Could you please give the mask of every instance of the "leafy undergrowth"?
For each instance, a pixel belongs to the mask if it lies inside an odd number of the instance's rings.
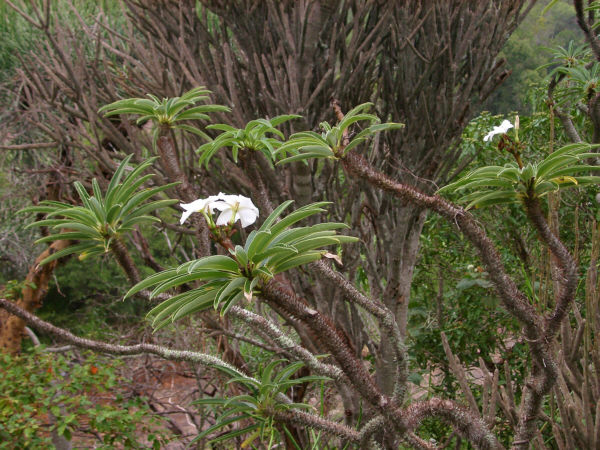
[[[107,363],[92,355],[86,355],[80,358],[73,354],[64,355],[45,351],[41,346],[18,356],[0,355],[0,449],[26,448],[31,449],[52,448],[52,433],[71,441],[76,448],[160,448],[167,442],[169,437],[162,420],[152,413],[145,399],[131,394],[128,382],[117,375],[118,371],[115,362]]]

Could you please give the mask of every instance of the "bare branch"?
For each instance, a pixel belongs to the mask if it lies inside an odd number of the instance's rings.
[[[75,335],[64,329],[55,326],[43,320],[19,307],[15,303],[0,297],[0,307],[5,309],[10,313],[20,318],[33,328],[41,332],[48,333],[61,340],[76,346],[103,353],[115,355],[126,355],[153,354],[169,360],[178,361],[184,361],[201,364],[205,366],[220,366],[225,367],[241,376],[246,378],[248,376],[232,365],[214,356],[202,353],[190,351],[176,350],[156,345],[143,343],[129,346],[112,344],[105,342],[82,338]]]

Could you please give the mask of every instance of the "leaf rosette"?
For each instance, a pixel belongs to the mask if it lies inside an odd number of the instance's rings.
[[[148,314],[152,321],[153,326],[157,329],[191,314],[211,308],[220,309],[222,314],[226,314],[231,307],[243,299],[250,301],[255,293],[260,289],[260,283],[268,281],[277,274],[320,259],[328,253],[323,247],[358,241],[355,237],[337,234],[336,230],[348,228],[346,224],[329,222],[303,227],[291,227],[301,220],[325,211],[322,207],[329,202],[319,202],[304,206],[278,220],[286,208],[290,206],[293,201],[286,201],[274,210],[259,228],[250,233],[244,246],[238,245],[231,249],[229,255],[214,255],[187,262],[177,267],[154,274],[132,287],[125,297],[125,299],[144,289],[154,286],[151,296],[156,296],[187,283],[201,283],[198,287],[175,295],[152,309]]]

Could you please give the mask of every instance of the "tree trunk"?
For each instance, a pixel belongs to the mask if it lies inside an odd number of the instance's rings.
[[[426,211],[408,205],[402,209],[402,218],[399,222],[398,233],[387,237],[388,242],[383,245],[384,249],[393,248],[393,253],[378,255],[382,258],[389,256],[386,287],[382,300],[389,309],[394,312],[402,337],[406,338],[408,334],[408,314],[413,273],[417,262],[420,243],[420,235],[427,215]],[[396,366],[394,359],[394,350],[384,334],[382,334],[380,345],[380,353],[377,362],[378,385],[386,395],[391,395],[394,386]]]
[[[29,312],[33,312],[37,309],[42,306],[42,302],[48,290],[49,282],[58,263],[58,259],[40,267],[39,262],[56,252],[66,248],[71,244],[71,241],[60,240],[54,242],[43,252],[37,257],[34,263],[31,267],[25,281],[25,285],[22,290],[20,298],[15,302],[22,308]],[[4,353],[17,354],[21,348],[21,342],[25,329],[25,323],[20,319],[15,316],[9,315],[6,310],[0,308],[0,351]]]

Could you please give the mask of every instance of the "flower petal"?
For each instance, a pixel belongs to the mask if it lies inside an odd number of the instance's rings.
[[[193,212],[201,210],[204,206],[206,201],[206,199],[198,199],[188,204],[185,204],[181,203],[180,206],[187,211],[191,211]]]
[[[239,203],[241,208],[247,208],[251,209],[256,212],[257,216],[259,212],[259,211],[257,207],[255,206],[250,198],[239,196],[240,198]]]
[[[505,119],[501,124],[499,128],[501,131],[499,132],[505,133],[509,130],[507,129],[513,128],[513,126],[511,122]]]
[[[194,211],[190,209],[185,211],[184,211],[180,220],[180,224],[183,224],[189,217]]]
[[[233,205],[237,202],[239,202],[239,197],[241,197],[242,196],[235,195],[225,194],[221,192],[216,196],[216,199],[221,200],[229,204]]]
[[[233,215],[233,210],[231,209],[225,209],[219,216],[216,222],[216,225],[219,226],[227,225],[230,221]]]
[[[513,128],[513,126],[510,121],[509,121],[505,119],[499,126],[495,126],[483,139],[485,143],[486,142],[492,139],[495,135],[500,134],[504,134],[511,128]]]
[[[252,209],[248,208],[241,208],[238,212],[239,217],[241,222],[241,226],[244,228],[254,223],[258,217],[258,213]]]
[[[220,201],[215,201],[210,204],[209,207],[212,213],[216,208],[216,210],[223,211],[228,209],[232,209],[232,205],[223,201],[218,200]]]

